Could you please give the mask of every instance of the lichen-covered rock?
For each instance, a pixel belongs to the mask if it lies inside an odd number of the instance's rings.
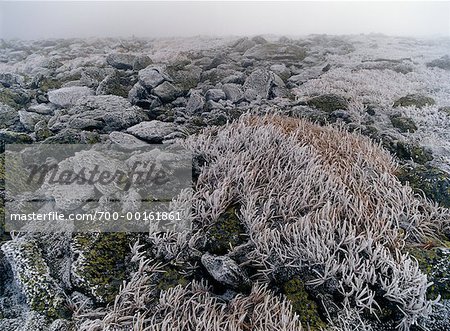
[[[445,207],[450,208],[450,175],[442,170],[438,168],[428,165],[421,165],[414,167],[405,167],[400,170],[397,176],[402,183],[408,182],[411,187],[416,191],[420,193],[423,193],[430,199],[437,202]]]
[[[11,107],[17,110],[22,109],[20,108],[25,108],[28,103],[29,103],[31,99],[29,93],[25,91],[27,90],[22,89],[18,89],[0,88],[0,104],[3,104]]]
[[[399,131],[404,133],[409,132],[414,133],[417,129],[417,127],[415,123],[411,118],[398,115],[391,115],[390,118],[391,123],[395,128],[399,129]]]
[[[138,138],[151,143],[160,143],[168,136],[176,131],[177,127],[173,123],[163,122],[156,120],[151,121],[145,121],[128,128],[127,132]]]
[[[34,112],[30,112],[22,110],[19,110],[18,112],[20,120],[21,124],[22,123],[23,127],[29,131],[34,131],[35,125],[40,121],[44,120],[49,117],[46,115],[39,114]]]
[[[333,94],[326,94],[310,98],[307,102],[308,106],[310,106],[323,111],[330,113],[337,110],[344,110],[348,109],[348,101],[344,98],[340,96]]]
[[[196,87],[200,81],[202,73],[202,69],[198,66],[191,64],[182,63],[177,65],[176,63],[173,65],[169,65],[166,69],[168,74],[172,79],[174,84],[179,91],[183,94],[188,93],[190,89],[192,89]]]
[[[204,253],[201,258],[201,262],[211,276],[219,283],[230,287],[236,290],[248,290],[251,286],[251,282],[246,273],[242,268],[238,266],[236,262],[227,256],[216,256],[208,253]]]
[[[432,98],[421,94],[410,94],[408,95],[400,98],[394,102],[393,107],[407,107],[414,106],[420,109],[428,105],[434,105],[436,101]]]
[[[16,125],[19,120],[19,116],[18,111],[7,105],[3,104],[0,103],[0,129],[6,129]]]
[[[8,144],[25,144],[32,143],[33,141],[31,137],[28,134],[15,132],[14,131],[10,131],[6,129],[0,129],[0,153],[4,151],[5,146],[3,145]]]
[[[114,71],[113,73],[106,76],[99,84],[96,90],[96,95],[105,95],[110,94],[119,96],[127,98],[128,94],[136,80],[132,77],[123,73],[119,71]]]
[[[82,99],[88,96],[93,95],[93,91],[90,88],[82,86],[74,86],[70,87],[64,87],[56,90],[48,91],[48,97],[50,102],[60,107],[68,107],[74,105],[77,101]]]
[[[1,248],[12,268],[15,278],[19,283],[26,298],[28,304],[32,310],[43,314],[51,319],[64,318],[69,315],[68,307],[65,295],[63,290],[60,286],[50,275],[49,267],[43,257],[41,249],[36,240],[24,237],[20,237],[3,244]]]

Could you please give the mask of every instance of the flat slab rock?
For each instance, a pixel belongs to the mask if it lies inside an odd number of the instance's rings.
[[[70,87],[64,87],[59,89],[53,90],[48,92],[48,98],[50,102],[60,107],[68,107],[73,105],[80,99],[87,96],[93,95],[94,93],[90,88],[82,86],[74,86]]]
[[[177,131],[177,127],[175,124],[156,120],[151,121],[145,121],[135,125],[127,129],[126,132],[138,138],[151,143],[161,143],[163,140],[172,138],[170,136]]]

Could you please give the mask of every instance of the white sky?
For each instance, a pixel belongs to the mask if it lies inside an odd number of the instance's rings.
[[[48,2],[35,1],[29,2],[0,0],[0,38],[16,38],[29,39],[63,37],[119,36],[158,37],[208,35],[253,35],[257,34],[302,35],[313,33],[344,34],[369,33],[373,32],[394,35],[429,36],[431,35],[450,36],[450,1],[399,1],[370,2],[356,1],[345,2],[337,1],[246,2],[228,1],[200,2],[151,1],[143,2],[108,1],[98,2],[91,1],[81,2],[58,1]]]

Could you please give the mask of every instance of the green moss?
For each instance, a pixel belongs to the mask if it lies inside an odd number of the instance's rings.
[[[418,108],[422,108],[428,105],[433,105],[435,104],[435,100],[433,98],[418,94],[411,94],[404,97],[402,97],[395,101],[393,106],[396,107],[404,106],[402,107],[414,106]]]
[[[412,119],[407,117],[403,117],[398,115],[394,115],[390,117],[390,120],[393,126],[398,129],[402,132],[415,132],[417,129],[417,127]]]
[[[436,167],[422,165],[412,168],[402,168],[398,171],[397,176],[402,183],[408,182],[411,187],[418,193],[423,193],[430,199],[437,202],[444,207],[450,208],[450,176],[445,172]]]
[[[303,326],[308,326],[310,330],[318,330],[321,328],[327,327],[325,323],[320,317],[317,304],[309,298],[308,294],[305,289],[303,281],[296,277],[282,284],[283,292],[292,305],[293,311],[299,315],[301,322]]]
[[[130,251],[130,245],[132,242],[132,236],[125,233],[96,233],[92,234],[78,234],[73,237],[73,243],[75,250],[79,255],[75,264],[75,273],[80,280],[79,285],[86,291],[92,293],[97,301],[103,303],[112,302],[114,299],[122,282],[127,276],[126,258]]]
[[[340,96],[332,94],[325,94],[309,99],[307,103],[308,105],[326,112],[330,113],[336,110],[346,110],[348,107],[348,101],[344,98]]]
[[[158,275],[158,280],[156,283],[156,289],[160,291],[164,291],[170,288],[174,287],[178,285],[186,286],[188,284],[188,280],[178,272],[175,268],[171,267],[166,267],[164,268],[165,272]]]
[[[429,161],[433,160],[432,153],[421,146],[401,141],[398,141],[396,145],[395,153],[399,159],[406,160],[412,160],[419,164],[424,164]]]
[[[53,78],[47,77],[46,77],[39,82],[39,89],[44,92],[47,92],[54,89],[58,89],[62,87],[63,83],[63,82]]]
[[[18,110],[25,107],[30,101],[30,97],[25,93],[17,91],[13,91],[13,90],[6,88],[4,88],[0,90],[0,103],[2,103],[11,107],[14,109]]]
[[[405,250],[418,261],[420,269],[428,276],[428,281],[434,283],[428,288],[427,297],[430,299],[435,299],[440,295],[442,299],[450,299],[450,250],[447,248],[442,248],[426,249],[414,247],[407,247]]]
[[[244,243],[245,235],[245,229],[236,215],[237,211],[237,206],[232,206],[227,209],[209,229],[206,234],[208,239],[206,248],[210,253],[218,255],[226,254],[231,248]]]

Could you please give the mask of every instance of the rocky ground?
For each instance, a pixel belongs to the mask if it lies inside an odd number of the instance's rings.
[[[402,183],[413,189],[429,208],[445,215],[450,207],[450,40],[399,38],[376,35],[339,36],[313,35],[294,39],[285,37],[158,39],[117,39],[17,41],[0,40],[0,138],[2,143],[72,143],[89,144],[104,142],[118,145],[156,143],[170,144],[179,138],[198,134],[208,127],[225,125],[248,113],[257,115],[274,114],[311,121],[322,127],[333,126],[368,138],[390,153],[401,166],[391,173]],[[242,221],[243,211],[235,205],[228,207],[205,233],[205,238],[214,238],[186,258],[170,257],[170,251],[161,253],[164,241],[170,246],[171,237],[156,240],[143,234],[75,234],[69,237],[58,235],[10,235],[1,230],[2,248],[0,255],[0,330],[99,330],[112,323],[104,309],[113,303],[123,279],[136,287],[136,271],[131,262],[139,261],[136,239],[165,272],[153,274],[154,296],[171,294],[170,287],[183,286],[180,302],[199,290],[204,291],[203,285],[188,285],[193,280],[209,280],[221,293],[219,299],[229,303],[239,293],[246,293],[255,300],[262,293],[284,308],[278,296],[283,293],[299,317],[282,330],[302,328],[344,330],[389,330],[397,328],[399,312],[391,306],[383,307],[379,322],[363,318],[350,325],[339,324],[345,317],[324,304],[324,297],[339,304],[343,299],[323,285],[318,289],[308,284],[312,276],[306,272],[270,278],[269,288],[252,287],[258,274],[253,267],[243,270],[247,260],[230,248],[248,244],[249,224]],[[449,227],[443,226],[438,238],[417,238],[398,249],[417,258],[421,271],[435,284],[428,288],[427,299],[442,298],[429,317],[422,317],[417,321],[431,330],[449,330],[450,268]],[[351,302],[344,312],[358,308]],[[4,187],[2,167],[0,184]],[[161,308],[160,314],[169,314]]]

